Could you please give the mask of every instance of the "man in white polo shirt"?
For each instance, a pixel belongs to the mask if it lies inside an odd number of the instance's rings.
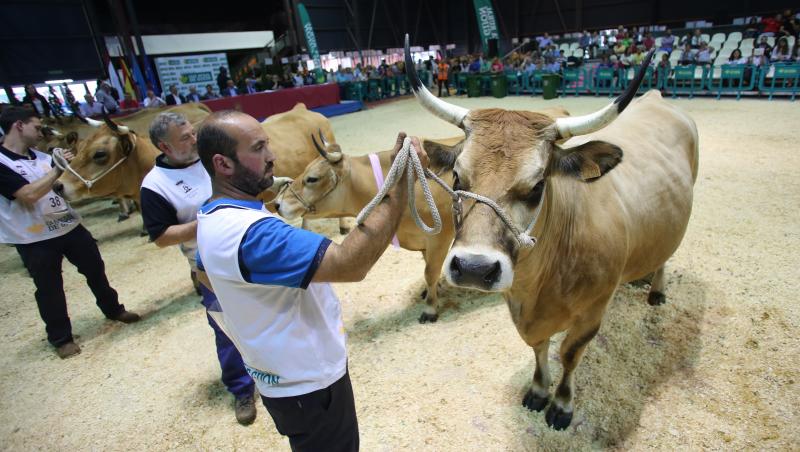
[[[149,133],[152,143],[163,152],[157,157],[155,166],[145,177],[142,184],[141,197],[142,214],[145,227],[152,241],[159,247],[178,245],[189,261],[193,279],[196,271],[195,256],[196,252],[197,210],[211,197],[211,181],[197,154],[196,137],[194,127],[183,115],[172,112],[164,112],[156,116],[150,126]],[[218,358],[222,372],[222,380],[228,390],[235,398],[235,417],[240,424],[249,425],[255,420],[254,383],[246,371],[240,354],[230,340],[207,312],[208,323],[214,331]],[[199,288],[203,305],[208,311],[218,302],[213,293],[201,284]]]
[[[205,272],[223,310],[219,316],[240,352],[279,433],[288,437],[293,451],[350,451],[358,449],[359,441],[354,399],[348,372],[344,330],[340,304],[329,282],[353,282],[362,280],[387,247],[397,228],[407,200],[406,181],[402,180],[376,208],[363,225],[354,229],[339,246],[323,236],[287,224],[266,210],[256,196],[273,183],[274,155],[270,152],[268,140],[258,121],[246,114],[233,111],[215,112],[205,120],[198,134],[198,149],[202,163],[212,178],[213,196],[198,214],[198,267]],[[429,159],[415,138],[413,143],[424,167]],[[405,136],[400,134],[394,152],[400,149]]]
[[[57,355],[63,359],[80,353],[81,349],[74,341],[63,287],[62,264],[64,256],[84,275],[100,309],[107,318],[130,324],[141,319],[137,314],[127,311],[118,300],[118,294],[109,284],[102,259],[96,243],[90,232],[80,224],[80,217],[58,193],[60,169],[53,167],[51,156],[32,148],[42,137],[40,120],[32,109],[8,106],[0,115],[0,124],[6,136],[0,150],[0,243],[14,244],[35,285],[35,297],[40,315],[46,326],[47,339],[56,349]],[[72,154],[68,151],[63,155],[69,160]]]

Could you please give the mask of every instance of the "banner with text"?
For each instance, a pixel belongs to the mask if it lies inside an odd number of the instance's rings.
[[[322,71],[322,66],[318,47],[312,25],[307,11],[305,7],[302,3],[298,3],[297,7],[307,43],[308,52],[313,60],[315,68],[314,69],[316,79],[320,82],[325,80]]]
[[[489,39],[497,39],[499,42],[499,35],[498,28],[491,2],[491,0],[473,0],[483,47],[484,54],[488,53],[489,49]]]
[[[184,95],[188,93],[191,86],[196,87],[199,94],[203,95],[206,91],[206,85],[211,84],[215,91],[218,92],[217,79],[221,67],[225,67],[230,75],[226,53],[216,53],[185,56],[159,57],[155,58],[156,67],[163,91],[167,94],[169,86],[176,84],[179,92]]]

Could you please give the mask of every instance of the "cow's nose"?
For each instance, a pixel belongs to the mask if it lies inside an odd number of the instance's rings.
[[[55,181],[52,186],[53,191],[57,194],[61,196],[63,196],[64,188],[63,184],[59,181]]]
[[[471,256],[468,258],[464,258],[454,255],[451,260],[449,269],[451,278],[455,283],[461,286],[466,286],[489,290],[499,280],[502,272],[500,262],[497,260],[478,255]]]

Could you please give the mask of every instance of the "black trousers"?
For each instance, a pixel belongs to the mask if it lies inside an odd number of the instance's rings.
[[[449,79],[445,80],[437,80],[438,86],[438,97],[442,97],[442,88],[444,87],[445,88],[445,92],[449,97]]]
[[[330,452],[339,451],[344,452],[357,451],[359,447],[359,435],[353,393],[348,372],[329,387],[303,395],[283,398],[269,398],[262,396],[262,401],[273,419],[279,433],[288,437],[293,451],[323,451]]]
[[[105,273],[104,264],[95,240],[83,226],[79,225],[64,236],[29,244],[15,246],[36,287],[35,296],[41,318],[45,323],[48,342],[57,347],[73,340],[70,321],[67,310],[66,298],[63,287],[62,268],[63,256],[68,259],[86,279],[89,286],[96,299],[97,305],[106,317],[112,318],[124,310],[124,306],[119,303],[117,292],[110,286]]]

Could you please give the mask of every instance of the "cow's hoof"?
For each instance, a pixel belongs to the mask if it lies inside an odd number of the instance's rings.
[[[552,404],[545,415],[545,420],[550,427],[556,430],[565,430],[570,424],[573,416],[573,412],[565,412],[554,404]]]
[[[652,306],[656,306],[664,304],[667,301],[665,296],[662,292],[655,291],[648,293],[648,304]]]
[[[424,300],[425,299],[426,299],[428,293],[428,289],[427,288],[423,290],[420,297]]]
[[[131,217],[128,215],[124,215],[120,214],[117,221],[120,222],[124,221],[129,219]]]
[[[347,228],[340,227],[339,231],[340,235],[346,235],[351,231],[349,230],[351,229]]]
[[[426,323],[435,323],[438,319],[438,314],[429,314],[423,311],[419,318],[419,323],[423,324]]]
[[[543,410],[549,401],[549,397],[541,397],[537,395],[530,389],[525,395],[523,399],[523,406],[529,410],[539,412]]]

